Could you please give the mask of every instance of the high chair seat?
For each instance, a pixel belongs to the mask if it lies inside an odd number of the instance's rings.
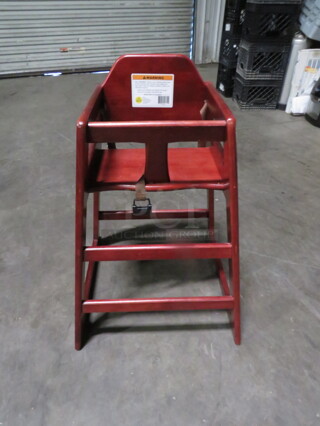
[[[168,170],[171,183],[188,183],[188,188],[191,182],[195,184],[199,183],[222,182],[226,179],[221,152],[218,146],[195,148],[168,148]],[[90,183],[89,188],[94,188],[120,184],[130,184],[135,185],[144,173],[145,165],[145,149],[123,149],[95,150],[93,165],[90,172]]]

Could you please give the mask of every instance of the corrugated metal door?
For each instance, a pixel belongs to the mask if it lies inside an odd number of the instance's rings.
[[[194,0],[115,1],[111,0],[67,0],[0,1],[0,75],[34,74],[52,71],[95,70],[109,67],[118,56],[127,53],[181,53],[189,55],[192,47]]]
[[[196,14],[195,49],[194,59],[196,64],[219,62],[219,54],[225,6],[225,0],[197,0],[196,5]]]

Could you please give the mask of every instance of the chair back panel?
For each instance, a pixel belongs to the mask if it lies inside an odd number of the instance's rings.
[[[126,55],[119,58],[112,68],[108,76],[103,84],[108,120],[115,121],[135,121],[158,120],[197,120],[201,119],[200,111],[203,106],[207,91],[204,83],[196,68],[190,59],[183,55],[175,54],[151,54],[145,55]],[[174,74],[174,87],[173,108],[164,108],[132,107],[131,82],[131,74],[135,73],[140,74]]]

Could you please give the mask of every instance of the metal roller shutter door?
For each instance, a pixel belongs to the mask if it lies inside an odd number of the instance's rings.
[[[84,1],[80,0],[64,0],[0,1],[0,76],[27,75],[56,71],[95,70],[109,68],[116,58],[125,53],[182,53],[190,56],[192,44],[194,0],[115,1],[111,0]]]

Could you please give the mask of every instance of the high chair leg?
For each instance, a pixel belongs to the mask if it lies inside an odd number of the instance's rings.
[[[96,241],[99,239],[99,218],[100,198],[100,194],[99,192],[95,192],[93,195],[93,240]]]
[[[81,191],[77,191],[76,198],[76,215],[75,238],[76,243],[75,252],[75,349],[80,350],[83,343],[83,323],[82,304],[83,292],[84,270],[83,247],[84,249],[86,232],[85,233],[86,217],[86,195]]]
[[[83,260],[83,249],[85,244],[86,228],[86,195],[82,198],[80,193],[78,196],[77,194],[76,213],[76,240],[75,289],[75,349],[80,350],[83,344],[84,324],[84,315],[82,312],[82,301],[89,298],[94,284],[97,268],[97,262],[89,262],[85,279],[84,278],[84,268],[85,264]],[[93,193],[93,246],[97,245],[99,236],[99,215],[100,193]],[[81,206],[85,206],[82,209]]]
[[[84,264],[82,260],[82,253],[77,246],[76,250],[75,269],[75,349],[80,350],[82,346],[82,287],[84,271]]]
[[[209,189],[208,191],[207,189],[207,203],[209,216],[208,219],[208,228],[210,236],[210,238],[213,238],[214,236],[214,190]]]
[[[229,272],[231,293],[234,298],[234,307],[230,314],[233,329],[234,341],[238,346],[241,342],[241,333],[240,310],[240,277],[239,256],[239,252],[238,209],[238,197],[236,188],[230,188],[229,190],[225,191],[227,206],[226,205],[227,215],[228,239],[232,244],[232,256],[229,262]]]

